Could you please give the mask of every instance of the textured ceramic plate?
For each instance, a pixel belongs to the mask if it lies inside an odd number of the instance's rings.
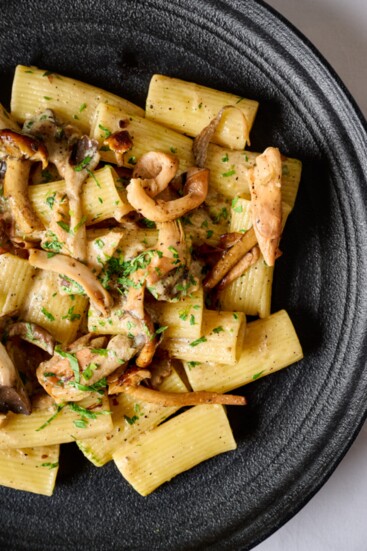
[[[251,139],[254,151],[271,144],[280,147],[283,153],[300,158],[304,163],[304,173],[296,207],[289,220],[276,273],[273,310],[285,307],[293,320],[304,348],[306,359],[294,367],[254,383],[245,390],[250,402],[246,411],[229,410],[238,446],[236,451],[216,458],[173,480],[146,499],[139,496],[122,479],[112,463],[99,470],[88,464],[74,445],[65,446],[55,496],[48,498],[0,488],[0,547],[7,549],[147,550],[217,549],[222,550],[250,549],[297,512],[327,479],[357,434],[366,413],[367,379],[365,368],[366,338],[366,286],[364,281],[367,261],[366,194],[366,126],[353,102],[331,70],[310,45],[273,12],[254,0],[191,0],[126,0],[42,1],[10,0],[3,2],[0,24],[0,66],[1,100],[8,102],[13,69],[17,63],[32,64],[96,84],[143,105],[150,76],[156,71],[258,99],[261,106]]]

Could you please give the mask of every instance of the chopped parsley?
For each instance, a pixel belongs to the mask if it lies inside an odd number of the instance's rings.
[[[70,233],[71,233],[70,225],[63,221],[57,221],[57,223],[65,232]]]
[[[74,166],[74,171],[79,172],[80,172],[87,167],[90,162],[92,161],[92,157],[89,155],[85,157],[78,165]]]
[[[87,220],[87,216],[84,215],[81,219],[76,225],[74,228],[74,233],[75,233],[85,224]]]
[[[53,314],[48,311],[43,307],[42,307],[41,311],[46,318],[50,321],[55,321],[55,316],[54,318]]]
[[[56,408],[56,412],[48,419],[47,419],[45,423],[38,428],[34,430],[36,430],[36,432],[40,431],[47,427],[57,416],[60,412],[65,406],[67,404],[58,404]]]
[[[265,370],[263,370],[253,375],[252,379],[255,380],[257,379],[263,374]]]
[[[217,326],[219,327],[215,327],[213,330],[213,333],[218,334],[221,332],[224,332],[224,330],[222,326]]]
[[[80,319],[82,315],[74,313],[74,310],[75,306],[72,306],[68,311],[66,315],[62,317],[63,321],[64,319],[68,320],[72,322]]]
[[[58,468],[59,464],[58,462],[50,463],[52,462],[46,462],[41,464],[41,467],[46,467],[50,469]]]
[[[208,342],[205,336],[203,336],[191,342],[190,345],[191,347],[195,347],[202,343]]]
[[[200,365],[201,362],[195,361],[188,361],[187,364],[189,368],[190,369],[191,369],[199,365]]]
[[[107,349],[99,348],[92,348],[91,351],[94,354],[102,356],[107,357],[109,352]]]
[[[243,212],[243,208],[242,205],[237,205],[238,203],[239,198],[237,195],[232,201],[232,202],[231,206],[234,211],[234,212],[238,213],[242,213]]]
[[[89,364],[88,364],[87,368],[83,371],[83,377],[87,380],[88,380],[92,377],[93,373],[99,366],[99,365],[93,362]]]
[[[74,373],[75,381],[75,382],[79,383],[80,381],[80,368],[79,363],[75,355],[74,354],[63,351],[60,345],[55,346],[55,352],[65,359],[68,359],[71,368]]]
[[[235,169],[232,169],[228,171],[221,174],[224,177],[229,177],[235,175],[236,173]]]
[[[100,137],[103,137],[105,139],[106,139],[111,136],[112,132],[107,128],[105,127],[101,124],[98,125],[98,126],[100,130],[102,130],[104,133],[105,134]]]

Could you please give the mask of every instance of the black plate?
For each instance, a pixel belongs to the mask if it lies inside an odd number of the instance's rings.
[[[366,286],[364,282],[367,258],[366,195],[366,124],[347,92],[319,54],[277,14],[258,1],[165,0],[94,0],[74,1],[11,0],[2,3],[0,26],[0,66],[2,99],[7,102],[15,64],[32,64],[97,84],[143,105],[151,73],[161,72],[261,100],[261,106],[252,137],[254,151],[277,144],[285,154],[303,159],[304,174],[295,210],[289,220],[283,242],[284,254],[276,270],[273,310],[285,307],[293,319],[307,358],[294,367],[250,385],[246,391],[250,402],[246,412],[230,411],[238,447],[237,451],[213,459],[178,477],[146,499],[139,496],[121,478],[112,463],[100,470],[86,463],[74,445],[65,446],[57,488],[52,499],[1,488],[0,493],[1,514],[0,547],[8,549],[154,550],[213,549],[221,550],[250,549],[296,513],[325,482],[354,439],[366,414],[367,378],[365,367],[366,337]]]

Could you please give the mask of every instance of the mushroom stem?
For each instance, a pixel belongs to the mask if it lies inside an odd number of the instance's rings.
[[[203,282],[204,289],[211,289],[217,285],[224,277],[239,261],[247,253],[257,244],[256,235],[252,226],[232,247],[224,252],[222,256],[212,269],[207,275]]]
[[[170,201],[166,201],[152,198],[145,190],[146,181],[139,178],[132,178],[127,188],[127,197],[130,204],[140,213],[148,219],[157,222],[166,222],[174,220],[182,216],[201,205],[206,198],[208,192],[209,174],[209,170],[192,167],[187,172],[187,177],[184,189],[184,196]]]
[[[217,286],[217,290],[220,291],[227,287],[228,285],[239,277],[249,268],[256,263],[260,256],[260,250],[258,246],[254,246],[250,251],[246,253],[238,263],[230,270],[227,273]]]
[[[4,197],[9,198],[12,211],[16,222],[21,231],[25,234],[29,234],[37,230],[43,230],[44,226],[32,209],[28,193],[28,183],[31,164],[31,160],[25,160],[8,157],[7,161],[7,168],[4,180]]]
[[[113,304],[112,298],[89,268],[80,262],[68,256],[57,254],[50,258],[47,252],[34,249],[30,249],[29,262],[32,266],[60,274],[63,274],[80,284],[96,309],[102,313],[102,315],[107,316]]]
[[[132,386],[125,384],[120,387],[116,386],[113,389],[113,393],[122,392],[134,396],[135,399],[151,403],[157,404],[164,407],[179,406],[177,407],[191,406],[203,404],[246,405],[246,400],[243,396],[230,395],[204,391],[178,393],[180,392],[165,392],[148,388],[143,386]]]

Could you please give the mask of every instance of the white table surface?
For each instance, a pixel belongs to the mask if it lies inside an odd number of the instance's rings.
[[[285,525],[261,544],[255,547],[255,551],[367,551],[367,422],[349,451],[325,485],[302,510]],[[356,100],[367,119],[367,0],[266,0],[268,4],[284,16],[307,36],[334,68]]]

